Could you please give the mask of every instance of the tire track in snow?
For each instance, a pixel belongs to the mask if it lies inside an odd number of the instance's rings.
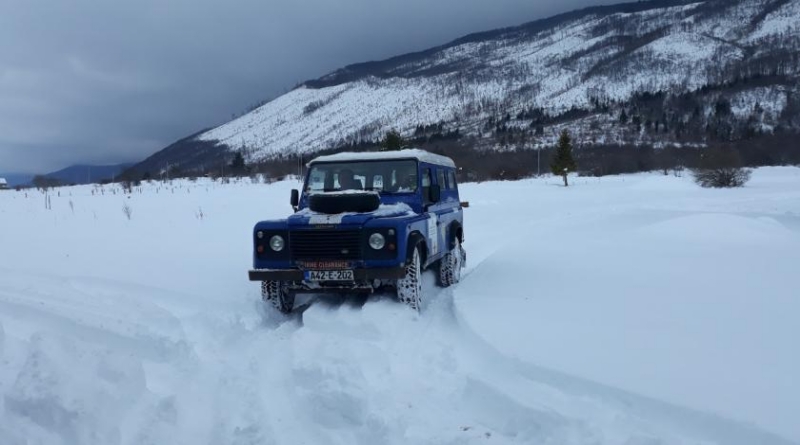
[[[444,290],[433,299],[421,316],[409,312],[406,308],[383,297],[372,298],[361,310],[346,305],[314,304],[303,315],[302,326],[291,335],[292,350],[307,352],[296,358],[291,367],[300,402],[308,406],[306,423],[334,430],[335,434],[327,439],[330,443],[400,443],[399,438],[417,443],[498,443],[606,443],[609,433],[605,425],[593,425],[594,420],[555,410],[546,403],[535,403],[541,394],[566,397],[556,388],[527,381],[519,376],[516,364],[477,341],[462,324],[454,305],[453,290]],[[538,391],[530,400],[520,401],[497,381],[513,377]],[[615,436],[629,438],[651,437],[634,428],[614,425]],[[616,411],[605,410],[607,416],[619,415]]]

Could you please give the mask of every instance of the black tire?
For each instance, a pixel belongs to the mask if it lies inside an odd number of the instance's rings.
[[[292,312],[295,300],[294,295],[288,292],[285,283],[277,281],[263,281],[261,286],[262,300],[271,305],[281,313],[288,314]]]
[[[443,257],[439,262],[439,285],[442,287],[448,287],[458,283],[461,278],[461,270],[463,266],[463,262],[464,256],[459,239],[456,237],[452,250],[443,256]]]
[[[419,244],[415,244],[411,253],[410,258],[406,265],[406,272],[405,277],[397,280],[396,287],[398,299],[416,311],[421,310],[422,298],[422,256]]]
[[[338,214],[348,212],[366,213],[374,211],[378,209],[380,205],[380,196],[376,193],[354,193],[350,194],[312,194],[309,198],[309,207],[313,212],[328,214]]]

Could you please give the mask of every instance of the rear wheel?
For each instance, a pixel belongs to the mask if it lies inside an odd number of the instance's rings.
[[[397,280],[396,284],[398,299],[409,306],[414,310],[419,311],[422,303],[422,276],[421,257],[419,245],[415,245],[410,259],[405,268],[405,277]]]
[[[289,293],[284,282],[277,281],[263,281],[261,286],[262,300],[270,304],[282,313],[287,314],[293,310],[294,302],[294,295]]]
[[[443,287],[448,287],[459,282],[461,277],[461,270],[463,266],[463,260],[464,256],[460,241],[456,237],[452,250],[443,256],[439,263],[439,284]]]

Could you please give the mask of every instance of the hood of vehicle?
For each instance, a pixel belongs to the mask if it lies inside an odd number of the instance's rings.
[[[394,204],[382,204],[375,211],[363,213],[348,212],[337,214],[327,214],[314,212],[308,209],[304,209],[290,216],[287,221],[290,228],[295,228],[308,226],[331,225],[363,226],[370,221],[377,218],[389,218],[413,215],[415,214],[411,208],[407,204],[401,203]]]

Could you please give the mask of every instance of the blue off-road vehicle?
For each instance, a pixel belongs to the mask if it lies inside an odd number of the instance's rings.
[[[302,191],[292,190],[291,204],[295,211],[288,219],[258,222],[253,231],[254,269],[249,272],[250,281],[261,281],[262,298],[283,313],[292,312],[296,293],[343,293],[372,292],[381,287],[395,288],[399,300],[419,311],[423,299],[422,270],[434,268],[440,286],[446,287],[459,282],[465,262],[463,215],[456,179],[456,166],[450,158],[415,149],[390,152],[344,153],[316,158],[310,162]]]

